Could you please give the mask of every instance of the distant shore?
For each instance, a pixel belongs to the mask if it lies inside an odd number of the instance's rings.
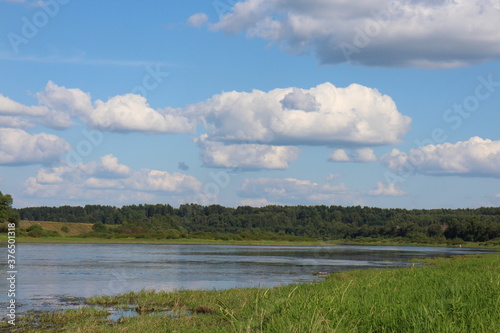
[[[263,240],[230,240],[186,238],[178,239],[151,239],[123,238],[113,238],[81,237],[74,236],[66,237],[42,237],[36,238],[23,236],[16,239],[17,243],[65,243],[69,244],[73,243],[78,244],[140,244],[193,245],[250,245],[273,246],[314,246],[337,245],[356,245],[379,246],[416,246],[441,247],[488,248],[486,249],[500,248],[499,244],[490,244],[478,242],[465,242],[459,245],[419,243],[403,242],[391,241],[391,239],[376,240],[364,239],[358,241],[354,240],[304,241],[285,241]],[[7,235],[1,233],[0,238],[1,243],[7,242]]]
[[[213,238],[196,237],[176,238],[164,238],[142,237],[135,235],[118,235],[108,234],[100,235],[92,234],[93,230],[93,224],[86,223],[53,222],[47,221],[19,221],[19,228],[20,232],[16,233],[16,242],[21,243],[62,243],[93,244],[139,244],[218,245],[250,245],[273,246],[313,246],[336,245],[360,245],[383,246],[409,246],[454,247],[483,248],[500,248],[500,241],[480,242],[444,243],[435,242],[427,243],[412,242],[407,239],[401,238],[370,238],[370,237],[351,239],[321,240],[293,238],[287,239],[221,239],[214,235]],[[43,228],[44,234],[37,237],[32,237],[21,230],[26,230],[34,226],[39,226]],[[7,234],[0,233],[0,242],[7,242]],[[118,226],[109,226],[110,229]]]

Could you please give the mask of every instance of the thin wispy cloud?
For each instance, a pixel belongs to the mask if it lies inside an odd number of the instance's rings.
[[[46,56],[29,55],[27,56],[19,56],[0,53],[0,60],[6,61],[23,62],[46,64],[60,64],[94,66],[112,66],[135,67],[157,66],[170,67],[177,66],[174,64],[168,63],[164,61],[144,60],[135,60],[113,59],[94,59],[77,56],[77,57]]]

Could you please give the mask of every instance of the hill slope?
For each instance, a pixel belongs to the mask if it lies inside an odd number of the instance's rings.
[[[50,231],[54,231],[58,232],[62,236],[71,236],[80,235],[92,231],[93,224],[87,223],[77,223],[59,222],[37,221],[20,221],[19,225],[21,229],[26,229],[33,225],[39,225],[45,230]],[[68,232],[65,232],[61,230],[66,225]]]

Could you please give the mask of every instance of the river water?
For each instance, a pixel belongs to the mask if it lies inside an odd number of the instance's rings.
[[[363,268],[402,267],[415,264],[408,261],[415,258],[483,253],[489,250],[461,248],[395,246],[359,246],[337,245],[313,246],[251,246],[229,245],[172,245],[142,244],[46,244],[22,243],[17,245],[16,259],[17,263],[16,300],[18,311],[30,309],[49,310],[78,306],[84,297],[99,295],[112,295],[145,289],[167,290],[182,289],[220,289],[236,287],[271,286],[321,279],[317,272],[329,273],[344,270]],[[2,295],[0,305],[4,307],[8,288],[7,281],[4,277],[0,283]],[[8,271],[6,259],[0,265],[2,276]],[[6,246],[3,246],[0,253],[6,258]]]

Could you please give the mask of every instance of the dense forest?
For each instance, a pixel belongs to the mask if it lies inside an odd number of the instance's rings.
[[[146,204],[118,207],[98,205],[24,208],[15,210],[22,220],[92,223],[96,224],[95,231],[115,230],[125,234],[142,233],[155,233],[167,238],[184,237],[191,235],[227,234],[244,236],[250,233],[259,234],[305,237],[324,240],[343,239],[352,239],[365,237],[378,238],[400,238],[416,242],[444,242],[448,240],[484,242],[500,237],[500,208],[410,210],[402,209],[386,209],[369,207],[313,206],[269,206],[258,208],[243,206],[232,208],[215,205],[203,206],[196,204],[185,204],[175,208],[167,204]],[[106,225],[120,225],[110,229]]]

